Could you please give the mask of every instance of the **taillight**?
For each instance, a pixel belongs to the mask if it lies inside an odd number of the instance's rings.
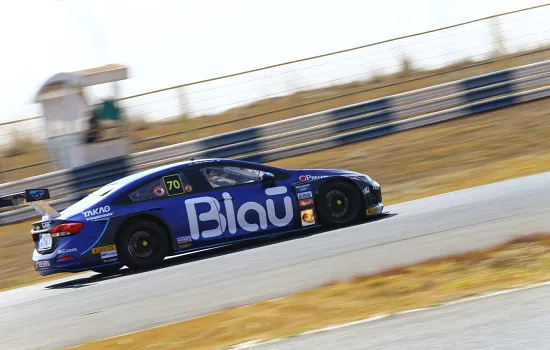
[[[53,237],[59,237],[76,234],[76,233],[81,232],[80,231],[84,225],[83,223],[62,223],[64,224],[59,224],[55,226],[48,231],[51,235]]]

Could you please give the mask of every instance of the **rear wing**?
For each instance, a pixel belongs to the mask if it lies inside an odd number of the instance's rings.
[[[0,196],[0,208],[10,207],[17,206],[27,203],[41,215],[47,215],[51,218],[59,217],[59,213],[52,207],[47,203],[43,201],[50,199],[50,195],[48,189],[28,189],[24,191],[2,196]]]

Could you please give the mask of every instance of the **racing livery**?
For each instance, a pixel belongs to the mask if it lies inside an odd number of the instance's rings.
[[[25,199],[42,215],[42,219],[32,225],[32,235],[35,245],[32,259],[38,272],[43,275],[60,272],[72,272],[91,270],[102,273],[112,273],[124,266],[134,269],[146,269],[158,265],[166,256],[258,238],[324,226],[329,227],[346,226],[367,217],[382,214],[383,207],[380,185],[365,174],[342,170],[320,169],[289,170],[245,161],[222,159],[205,159],[188,161],[156,168],[131,175],[106,185],[59,213],[45,202],[49,197],[48,189],[35,189],[12,195],[0,197],[0,206],[13,205]]]

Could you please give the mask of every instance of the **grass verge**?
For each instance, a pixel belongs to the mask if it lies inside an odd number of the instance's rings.
[[[369,174],[381,183],[386,205],[527,175],[550,171],[550,98],[492,112],[390,135],[377,139],[277,161],[270,164],[290,168],[336,168],[353,170]],[[30,222],[0,226],[0,246],[2,250],[0,261],[0,290],[18,287],[68,275],[55,275],[44,278],[35,273],[30,260],[33,245],[28,234]]]
[[[422,263],[390,270],[367,276],[358,277],[349,281],[329,284],[283,298],[225,310],[218,313],[122,336],[80,345],[77,349],[173,349],[177,348],[214,349],[254,340],[266,340],[290,336],[306,331],[383,314],[430,306],[480,293],[516,287],[548,280],[550,271],[550,235],[536,234],[511,241],[493,248],[430,260]]]

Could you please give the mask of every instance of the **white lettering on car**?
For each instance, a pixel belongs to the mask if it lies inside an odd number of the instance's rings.
[[[292,221],[294,214],[291,197],[285,196],[283,199],[285,214],[281,219],[277,217],[275,209],[275,201],[270,198],[266,200],[265,206],[256,202],[247,202],[241,205],[236,211],[230,193],[224,192],[221,197],[224,199],[225,215],[220,212],[221,208],[215,198],[207,196],[189,199],[185,201],[191,237],[196,240],[202,236],[204,238],[212,238],[220,236],[228,229],[229,233],[234,234],[237,232],[237,225],[248,232],[255,232],[260,229],[267,229],[269,223],[279,227],[283,227],[287,225]],[[269,188],[265,190],[266,195],[271,196],[282,195],[287,193],[287,188],[283,186]],[[217,223],[216,228],[201,231],[199,227],[199,222],[215,221]],[[210,204],[210,209],[206,212],[197,215],[196,205],[200,203]],[[258,214],[258,222],[248,222],[246,219],[246,213],[252,210]]]
[[[299,180],[303,182],[312,180],[316,180],[329,177],[331,175],[301,175],[300,177],[299,175]]]
[[[108,205],[101,207],[92,209],[85,211],[82,213],[86,219],[87,220],[92,220],[110,216],[112,215],[111,209],[109,205]]]
[[[45,267],[50,267],[50,262],[48,261],[38,261],[36,262],[37,266],[38,267],[42,268]]]
[[[221,227],[219,212],[219,208],[215,208],[213,204],[215,199],[211,197],[206,196],[204,197],[199,197],[186,200],[185,202],[189,223],[191,237],[196,240],[200,238],[200,233],[198,220],[203,222],[208,221],[216,221],[218,224],[216,228],[203,231],[201,235],[205,238],[210,238],[219,236],[223,234]],[[204,203],[210,205],[210,210],[197,216],[195,205],[200,203]]]
[[[306,191],[308,192],[304,192],[298,193],[298,199],[300,200],[310,198],[312,198],[312,192],[310,191]]]
[[[59,249],[57,250],[57,254],[64,254],[73,252],[77,252],[79,250],[76,248],[68,248],[66,249]]]

